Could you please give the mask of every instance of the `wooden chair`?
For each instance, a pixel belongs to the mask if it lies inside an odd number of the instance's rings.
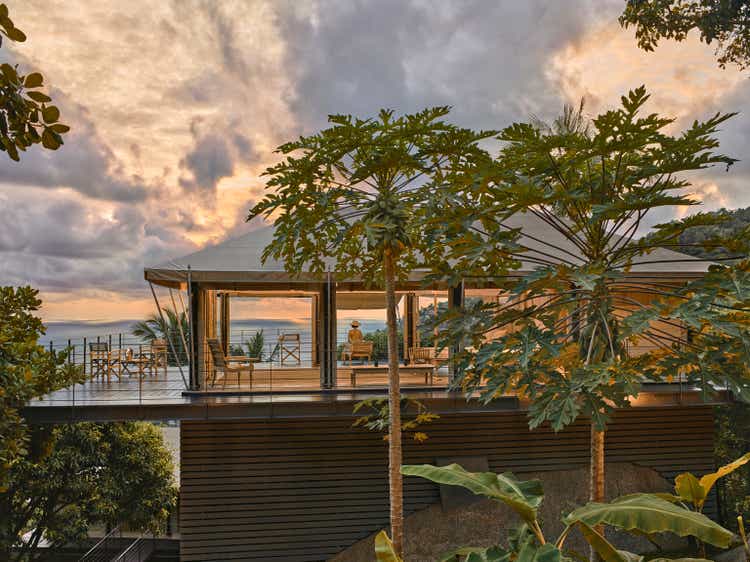
[[[368,364],[371,360],[373,352],[374,342],[370,341],[360,341],[356,342],[350,342],[344,345],[342,352],[342,359],[345,363],[348,358],[350,365],[355,357],[365,359]]]
[[[158,370],[162,367],[165,377],[167,373],[168,361],[168,347],[166,339],[156,339],[151,342],[150,351],[153,371],[158,374]]]
[[[89,342],[89,371],[93,378],[101,377],[103,380],[106,375],[108,383],[111,379],[111,374],[114,373],[119,379],[120,373],[120,354],[111,350],[108,342]]]
[[[287,360],[301,365],[301,339],[299,333],[281,334],[278,341],[279,345],[280,361],[282,366]]]
[[[250,379],[250,384],[252,387],[252,376],[254,369],[254,364],[258,359],[245,356],[226,356],[223,352],[221,345],[218,339],[211,338],[207,340],[213,363],[213,368],[212,386],[215,386],[216,380],[217,372],[221,371],[223,375],[223,388],[225,388],[228,375],[237,374],[237,384],[239,387],[242,374],[247,373]]]
[[[408,350],[408,358],[409,364],[433,364],[436,362],[435,347],[410,347]]]

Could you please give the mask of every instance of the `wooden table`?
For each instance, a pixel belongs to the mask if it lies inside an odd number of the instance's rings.
[[[435,369],[434,365],[403,365],[399,366],[399,375],[408,374],[413,374],[424,375],[425,381],[425,385],[432,385]],[[352,387],[356,387],[357,377],[364,375],[388,375],[388,366],[355,366],[351,368],[350,382]]]

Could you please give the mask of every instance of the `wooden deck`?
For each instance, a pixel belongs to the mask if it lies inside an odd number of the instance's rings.
[[[192,403],[195,393],[188,393],[178,367],[169,367],[166,372],[161,371],[156,375],[111,377],[111,381],[93,380],[51,393],[41,400],[32,401],[30,407],[58,406],[133,405],[183,404]],[[220,377],[214,386],[202,394],[225,395],[235,393],[246,395],[251,394],[265,395],[321,392],[319,368],[309,367],[277,367],[262,365],[255,369],[251,379],[246,373],[238,380],[230,376],[225,383]],[[337,390],[374,390],[387,388],[387,370],[371,370],[364,374],[358,375],[353,386],[352,370],[355,366],[342,366],[337,369]],[[440,371],[427,386],[424,371],[406,368],[400,377],[403,387],[429,387],[444,389],[448,381],[447,372]],[[187,378],[187,370],[183,367],[184,374]]]

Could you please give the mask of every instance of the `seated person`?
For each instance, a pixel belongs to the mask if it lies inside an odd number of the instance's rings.
[[[354,344],[364,344],[365,342],[363,334],[359,328],[360,324],[357,320],[351,321],[351,328],[348,332],[347,338],[347,342],[342,345],[342,358],[345,362],[348,358],[351,361],[353,357],[353,352],[361,354],[366,352],[368,360],[372,352],[372,348],[366,348],[363,352],[362,345],[358,346],[358,350],[353,350]],[[359,356],[364,357],[364,354]]]
[[[351,328],[348,333],[348,343],[354,343],[363,341],[364,338],[362,333],[359,328],[360,324],[356,319],[351,322]]]

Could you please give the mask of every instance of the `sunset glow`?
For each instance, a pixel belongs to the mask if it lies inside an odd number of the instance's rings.
[[[370,116],[385,106],[400,113],[440,104],[453,105],[453,121],[474,128],[499,128],[530,117],[551,118],[566,104],[584,100],[591,113],[614,105],[625,91],[644,83],[652,94],[650,109],[675,116],[679,126],[719,111],[746,111],[750,105],[750,73],[717,67],[713,50],[692,37],[682,44],[666,43],[653,54],[637,49],[632,32],[621,29],[616,20],[623,2],[480,2],[473,4],[392,1],[365,3],[304,1],[192,2],[9,0],[9,10],[30,39],[2,50],[24,70],[41,70],[71,130],[63,147],[53,154],[33,147],[18,164],[0,156],[0,273],[2,284],[31,284],[42,289],[45,320],[102,320],[143,317],[154,309],[142,268],[172,259],[248,231],[246,212],[264,191],[263,171],[277,160],[275,146],[323,127],[330,112]],[[741,162],[728,173],[718,169],[695,175],[694,194],[711,208],[749,206],[747,163]],[[750,130],[738,119],[728,123],[721,135],[723,152],[743,160]],[[303,314],[299,308],[266,303],[256,313],[272,316]]]

